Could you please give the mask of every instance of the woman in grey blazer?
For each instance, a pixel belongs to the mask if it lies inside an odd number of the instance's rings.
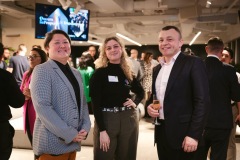
[[[44,45],[45,49],[49,55],[49,60],[41,65],[36,66],[33,72],[30,88],[32,96],[32,99],[37,115],[34,128],[33,139],[33,149],[34,153],[38,158],[38,160],[56,159],[67,160],[74,160],[76,156],[76,151],[80,151],[80,142],[85,139],[90,129],[90,120],[86,100],[83,94],[83,89],[81,75],[77,70],[69,66],[67,62],[69,56],[71,52],[70,38],[63,30],[54,30],[46,34]]]

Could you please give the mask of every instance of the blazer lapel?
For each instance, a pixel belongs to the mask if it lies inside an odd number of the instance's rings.
[[[157,77],[161,68],[161,64],[157,65],[153,70],[153,74],[152,77],[153,75],[152,89],[153,94],[156,94],[155,85]]]
[[[183,65],[184,61],[183,62],[184,55],[181,53],[180,53],[175,62],[171,71],[168,82],[165,94],[165,98],[167,96],[171,89],[174,83],[177,79],[177,76],[180,72],[181,71],[184,64]]]
[[[77,105],[77,103],[75,93],[73,87],[67,78],[62,71],[58,66],[53,60],[50,60],[50,63],[53,69],[59,76],[63,81],[67,87],[70,92],[71,95],[76,105]]]

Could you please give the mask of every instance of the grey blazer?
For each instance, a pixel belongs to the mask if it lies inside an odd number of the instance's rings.
[[[33,150],[36,155],[48,154],[52,154],[56,155],[74,151],[80,151],[80,143],[77,143],[71,142],[81,129],[85,129],[88,133],[91,126],[86,100],[83,92],[83,88],[81,76],[79,72],[75,69],[71,68],[73,73],[78,81],[80,89],[80,111],[78,111],[77,103],[73,87],[67,78],[58,66],[53,60],[48,60],[47,62],[36,66],[33,71],[30,86],[31,93],[32,99],[34,106],[37,115],[34,128],[33,139]]]

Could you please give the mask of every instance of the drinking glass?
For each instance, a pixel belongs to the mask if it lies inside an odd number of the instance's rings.
[[[160,102],[161,101],[157,100],[156,96],[153,96],[153,100],[152,107],[154,110],[158,110],[159,112],[160,106]],[[157,120],[158,117],[156,117],[153,124],[156,125],[160,125],[160,124]]]

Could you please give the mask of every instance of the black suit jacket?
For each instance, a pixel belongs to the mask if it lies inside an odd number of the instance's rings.
[[[0,122],[3,122],[8,121],[12,117],[10,108],[8,107],[18,108],[22,107],[25,101],[25,98],[20,89],[15,79],[11,73],[5,70],[1,69],[0,70],[0,106],[1,110],[0,115]]]
[[[205,61],[209,82],[210,87],[211,107],[207,123],[207,128],[220,129],[231,129],[233,125],[232,116],[231,100],[238,101],[240,101],[240,86],[238,82],[236,74],[236,70],[230,65],[221,62],[218,58],[212,57],[207,57]]]
[[[184,55],[185,54],[180,53],[175,62],[171,71],[168,82],[165,94],[164,102],[163,102],[165,122],[165,130],[168,142],[171,147],[175,149],[180,149],[183,141],[186,136],[199,140],[201,137],[206,120],[207,110],[210,104],[209,89],[206,70],[205,66],[202,60],[196,57]],[[159,72],[161,68],[160,64],[153,69],[153,95],[156,92],[155,87],[156,79]],[[158,131],[159,130],[155,129],[155,142],[160,143],[158,140]]]

